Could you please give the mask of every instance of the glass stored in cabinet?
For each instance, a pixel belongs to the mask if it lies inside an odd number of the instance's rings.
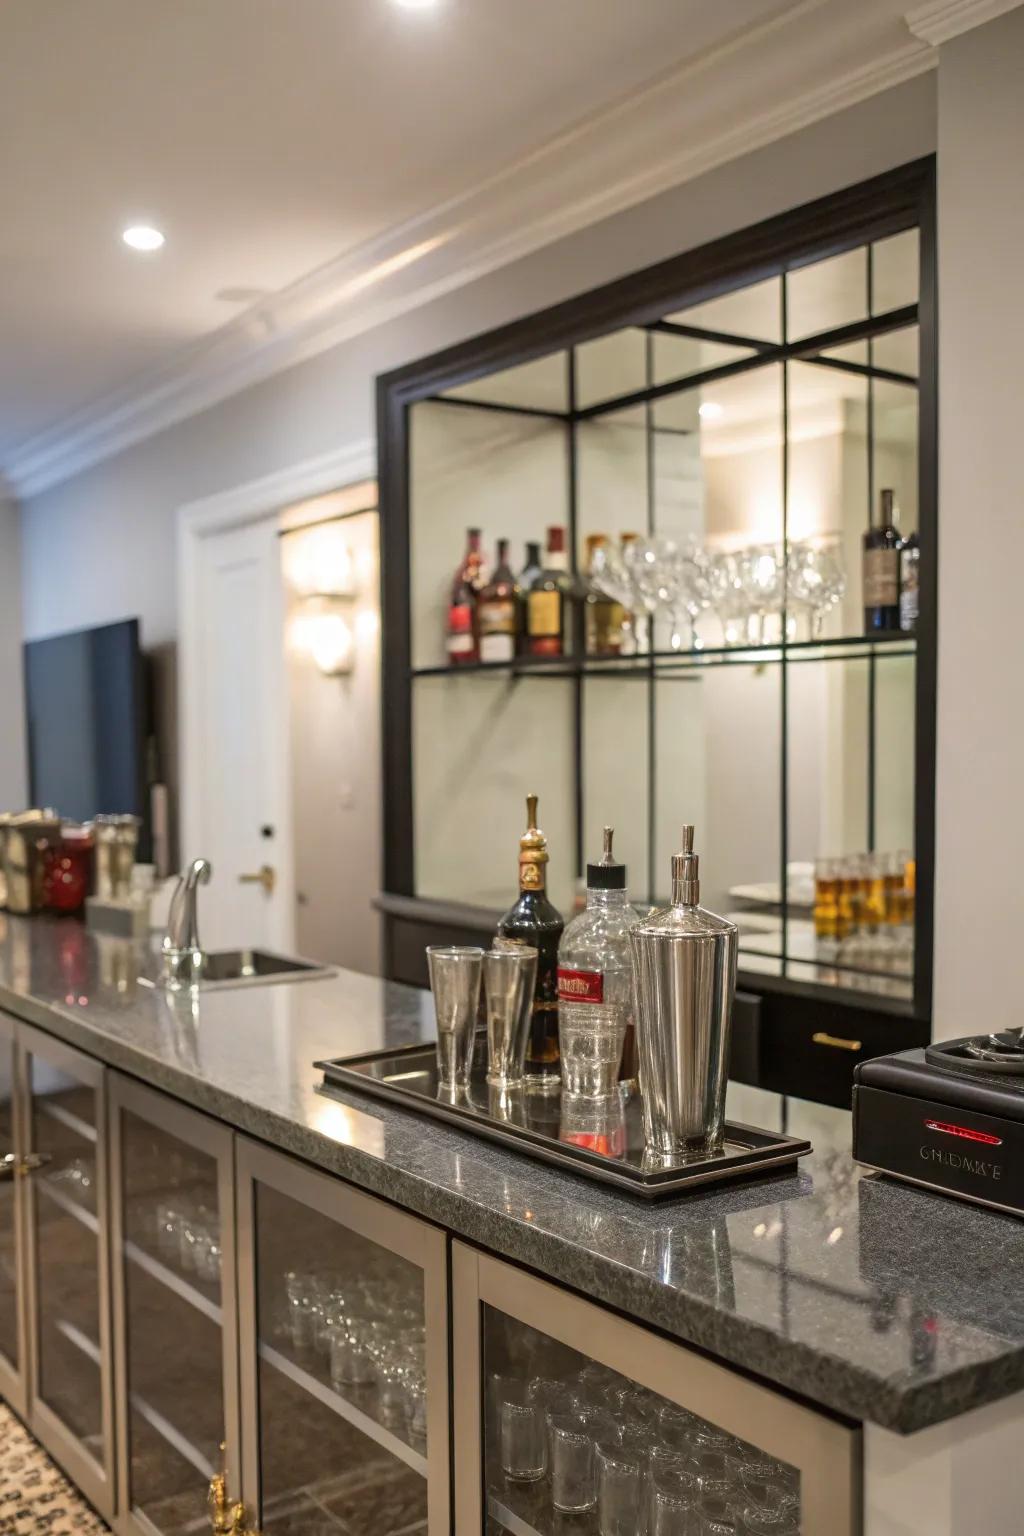
[[[443,1235],[331,1179],[299,1167],[288,1159],[246,1142],[240,1149],[240,1266],[244,1473],[248,1499],[266,1536],[300,1536],[314,1527],[325,1536],[431,1536],[448,1527],[446,1339]]]
[[[857,1528],[858,1433],[551,1284],[457,1244],[453,1256],[456,1479],[456,1526],[460,1533],[597,1536],[728,1534],[732,1536],[851,1536]]]

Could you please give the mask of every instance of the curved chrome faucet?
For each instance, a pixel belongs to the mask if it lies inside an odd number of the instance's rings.
[[[196,858],[180,876],[170,906],[167,927],[162,943],[162,980],[164,985],[172,987],[196,984],[200,978],[206,959],[200,943],[198,925],[198,885],[208,883],[213,869],[205,858]]]

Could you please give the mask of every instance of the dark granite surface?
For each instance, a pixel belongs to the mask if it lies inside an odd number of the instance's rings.
[[[0,1005],[110,1064],[245,1131],[416,1211],[453,1231],[837,1412],[908,1433],[1024,1388],[1024,1222],[858,1173],[851,1161],[849,1115],[732,1085],[729,1113],[738,1119],[811,1137],[816,1149],[795,1175],[710,1190],[653,1208],[419,1117],[349,1094],[319,1094],[312,1060],[410,1042],[432,1035],[430,995],[347,972],[326,979],[171,997],[145,986],[139,977],[155,973],[151,955],[122,941],[92,938],[76,923],[0,919]]]

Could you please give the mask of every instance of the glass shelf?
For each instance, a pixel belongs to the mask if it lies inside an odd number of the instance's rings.
[[[427,1457],[402,1438],[302,1366],[271,1345],[261,1340],[258,1347],[260,1358],[361,1433],[424,1477],[428,1474]]]
[[[468,675],[566,677],[585,675],[650,677],[652,667],[660,673],[719,664],[748,664],[762,665],[814,661],[863,659],[869,657],[912,656],[916,654],[915,634],[905,631],[890,631],[868,636],[853,636],[747,646],[714,646],[688,650],[662,650],[620,657],[521,657],[509,662],[484,662],[411,668],[412,678]]]

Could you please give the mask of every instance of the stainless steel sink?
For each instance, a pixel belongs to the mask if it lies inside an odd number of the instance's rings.
[[[197,981],[174,982],[162,977],[155,979],[140,976],[139,981],[144,986],[174,990],[195,986],[204,991],[283,982],[322,979],[336,974],[336,967],[318,962],[284,956],[259,949],[236,949],[203,953]]]
[[[200,988],[224,988],[233,986],[320,978],[334,974],[334,967],[316,962],[278,955],[259,949],[238,949],[207,952],[200,981]]]

